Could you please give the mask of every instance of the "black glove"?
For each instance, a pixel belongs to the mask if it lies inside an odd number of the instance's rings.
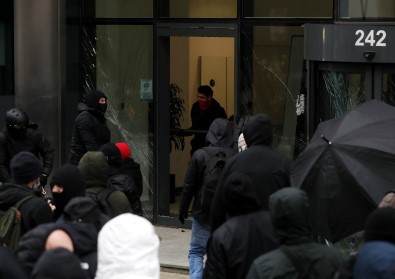
[[[185,223],[185,218],[186,220],[188,218],[188,214],[182,213],[180,214],[179,214],[178,218],[182,225],[183,224]]]
[[[40,177],[40,185],[43,187],[45,187],[47,183],[48,177],[46,174],[42,174]]]

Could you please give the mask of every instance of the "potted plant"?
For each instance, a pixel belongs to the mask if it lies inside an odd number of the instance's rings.
[[[177,84],[171,83],[169,87],[169,91],[170,113],[170,152],[174,146],[174,150],[184,150],[185,146],[185,140],[181,130],[181,123],[183,119],[185,110],[184,105],[184,100],[181,96],[182,90]]]

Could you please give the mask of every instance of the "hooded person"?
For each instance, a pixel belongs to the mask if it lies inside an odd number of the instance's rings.
[[[210,220],[211,230],[213,232],[226,221],[228,214],[226,209],[223,194],[225,185],[224,181],[232,172],[238,172],[250,177],[258,196],[262,201],[262,209],[268,210],[268,197],[277,190],[290,185],[290,170],[292,162],[290,159],[272,149],[273,132],[270,117],[266,114],[258,114],[251,117],[242,130],[247,147],[244,151],[235,155],[227,161],[217,186],[211,210]]]
[[[142,279],[159,279],[160,275],[159,252],[159,238],[156,233],[154,227],[148,220],[136,215],[127,213],[117,216],[106,223],[100,232],[98,238],[98,263],[96,275],[95,279],[127,279],[131,278]]]
[[[122,164],[122,156],[120,151],[118,147],[113,143],[107,143],[100,147],[100,151],[103,152],[106,157],[109,168],[109,174],[108,187],[112,187],[122,192],[126,195],[128,199],[133,212],[135,214],[142,216],[142,208],[140,198],[140,193],[137,186],[135,182],[131,176],[123,173]]]
[[[13,182],[0,184],[0,210],[5,211],[22,199],[29,197],[27,200],[25,200],[19,208],[21,215],[21,235],[40,224],[51,222],[53,222],[53,215],[51,209],[46,200],[40,197],[37,197],[33,191],[34,188],[40,188],[40,183],[39,178],[43,170],[42,164],[38,158],[33,154],[26,151],[22,151],[14,156],[11,160],[10,164],[10,168]]]
[[[85,98],[85,102],[77,104],[79,113],[75,121],[72,135],[69,162],[72,164],[77,165],[82,156],[88,151],[98,151],[101,146],[106,143],[109,143],[111,138],[111,132],[107,126],[105,117],[104,116],[107,109],[107,98],[105,94],[98,90],[93,90],[88,92]]]
[[[269,210],[274,228],[276,234],[280,243],[280,248],[267,253],[255,259],[251,266],[246,278],[250,279],[261,278],[313,278],[332,279],[339,268],[345,263],[347,258],[342,252],[335,248],[313,242],[310,220],[310,206],[307,194],[301,189],[294,187],[287,187],[277,191],[270,196],[269,203]]]
[[[84,154],[79,163],[78,167],[84,179],[86,190],[86,194],[99,204],[99,206],[103,211],[103,213],[112,218],[113,217],[123,213],[127,213],[132,211],[128,200],[125,194],[118,190],[107,187],[109,176],[109,167],[104,153],[100,151],[89,151]]]
[[[0,182],[11,182],[10,161],[16,154],[22,151],[29,151],[42,161],[43,165],[43,169],[40,175],[40,181],[42,186],[46,185],[48,176],[50,175],[53,167],[54,159],[54,150],[51,144],[44,135],[38,131],[38,125],[30,121],[28,115],[23,111],[17,108],[14,108],[7,111],[5,117],[5,127],[0,133]]]
[[[262,210],[262,201],[258,199],[256,190],[250,178],[243,174],[235,172],[226,178],[224,192],[225,206],[229,215],[229,219],[214,232],[208,243],[207,252],[207,259],[205,263],[204,274],[203,278],[237,278],[244,279],[254,259],[263,254],[278,248],[279,244],[273,228],[269,212]]]
[[[54,174],[51,180],[50,184],[52,193],[53,201],[56,207],[54,214],[55,219],[59,218],[63,212],[66,205],[72,198],[80,196],[85,196],[85,188],[84,179],[80,171],[77,166],[67,163],[59,168]]]
[[[203,271],[203,260],[206,253],[206,244],[210,234],[209,219],[209,210],[202,206],[202,182],[207,165],[211,159],[210,154],[217,154],[221,152],[225,154],[226,158],[230,158],[236,152],[233,148],[233,133],[231,125],[227,119],[217,118],[211,124],[206,136],[207,147],[199,149],[193,154],[188,166],[185,176],[183,190],[179,207],[179,221],[183,224],[188,215],[189,207],[193,198],[192,216],[193,216],[191,237],[189,255],[190,278],[201,278]]]
[[[32,273],[32,279],[51,279],[55,278],[60,279],[67,279],[71,278],[76,279],[89,279],[89,278],[82,268],[81,262],[77,256],[68,250],[64,248],[57,248],[46,251],[42,254],[35,266]]]

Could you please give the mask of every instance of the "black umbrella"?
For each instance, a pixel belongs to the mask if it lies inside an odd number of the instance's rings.
[[[319,125],[310,143],[294,162],[291,172],[291,182],[292,186],[300,187],[308,193],[312,207],[311,214],[313,231],[317,234],[332,242],[336,242],[362,229],[367,216],[378,204],[386,192],[395,188],[395,108],[380,101],[372,100],[358,106],[341,117],[323,122]]]

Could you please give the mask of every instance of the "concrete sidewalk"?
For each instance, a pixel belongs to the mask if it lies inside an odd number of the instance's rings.
[[[155,229],[160,238],[159,256],[161,268],[161,278],[165,279],[168,278],[180,279],[183,278],[189,278],[189,270],[188,255],[190,238],[191,234],[191,230],[187,229],[179,228],[174,228],[158,226],[155,226]]]

